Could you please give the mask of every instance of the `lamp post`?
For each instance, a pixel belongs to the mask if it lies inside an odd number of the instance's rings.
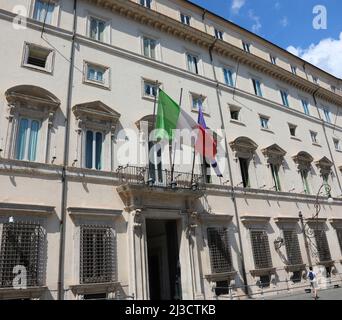
[[[312,267],[312,262],[310,252],[309,243],[309,239],[314,238],[315,235],[314,230],[312,230],[308,224],[308,222],[304,222],[304,220],[301,210],[299,213],[299,217],[303,234],[304,236],[304,240],[307,256],[309,267]],[[322,189],[325,188],[328,198],[328,202],[329,204],[333,203],[334,200],[331,196],[331,187],[328,183],[323,183],[317,192],[314,206],[315,208],[315,212],[312,217],[312,221],[316,221],[316,230],[318,230],[318,221],[319,214],[321,210],[321,205],[319,201],[319,196],[321,192]]]

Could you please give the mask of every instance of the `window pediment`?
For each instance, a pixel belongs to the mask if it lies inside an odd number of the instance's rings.
[[[313,160],[313,157],[308,153],[304,151],[302,151],[297,154],[298,155],[293,156],[293,159],[294,161],[297,165],[299,170],[303,168],[304,169],[309,169]]]
[[[153,129],[153,124],[154,124],[156,120],[156,116],[152,115],[147,115],[145,116],[136,122],[135,123],[135,124],[140,131],[142,128],[141,124],[142,122],[146,122],[147,123],[149,134]]]
[[[5,92],[5,96],[7,101],[10,106],[10,117],[15,114],[26,115],[41,117],[47,116],[55,113],[58,108],[60,104],[60,100],[49,91],[40,87],[29,85],[19,85],[9,89]]]
[[[333,167],[333,162],[328,159],[327,157],[324,157],[319,160],[315,162],[316,166],[320,169],[321,174],[330,173],[331,169],[332,165]]]
[[[79,127],[84,128],[82,127],[101,129],[105,129],[109,131],[115,131],[116,125],[121,115],[117,112],[106,105],[100,101],[92,101],[94,102],[89,102],[76,105],[72,108],[72,110],[76,118],[79,122]]]
[[[258,146],[254,141],[249,138],[245,137],[238,137],[238,138],[231,142],[230,141],[230,146],[235,153],[243,154],[247,156],[247,157],[251,157],[258,147]]]
[[[274,144],[270,146],[261,150],[264,155],[267,159],[269,163],[282,163],[283,160],[287,152],[280,147],[276,144]]]

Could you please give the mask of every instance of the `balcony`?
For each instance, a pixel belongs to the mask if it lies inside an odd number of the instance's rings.
[[[127,166],[125,167],[119,167],[117,171],[119,181],[118,194],[127,202],[132,202],[128,199],[137,198],[136,195],[145,196],[158,196],[158,198],[165,196],[169,200],[175,197],[179,198],[196,199],[202,197],[205,189],[205,185],[203,176],[184,172],[172,172],[169,170],[157,170],[144,167]]]

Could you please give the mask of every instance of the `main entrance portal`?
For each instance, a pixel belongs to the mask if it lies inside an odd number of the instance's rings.
[[[182,299],[181,288],[181,276],[179,258],[179,240],[177,228],[177,220],[155,220],[147,219],[146,222],[147,240],[148,260],[149,282],[150,300],[178,300]]]

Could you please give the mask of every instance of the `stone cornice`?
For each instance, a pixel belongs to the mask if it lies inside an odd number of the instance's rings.
[[[0,215],[4,215],[3,214],[7,215],[12,214],[16,215],[21,214],[26,215],[30,215],[47,216],[52,214],[55,213],[55,207],[53,206],[30,204],[12,203],[0,202]]]
[[[78,207],[70,207],[67,209],[71,217],[92,218],[97,218],[114,219],[118,219],[122,214],[122,210],[117,210],[101,208]]]

